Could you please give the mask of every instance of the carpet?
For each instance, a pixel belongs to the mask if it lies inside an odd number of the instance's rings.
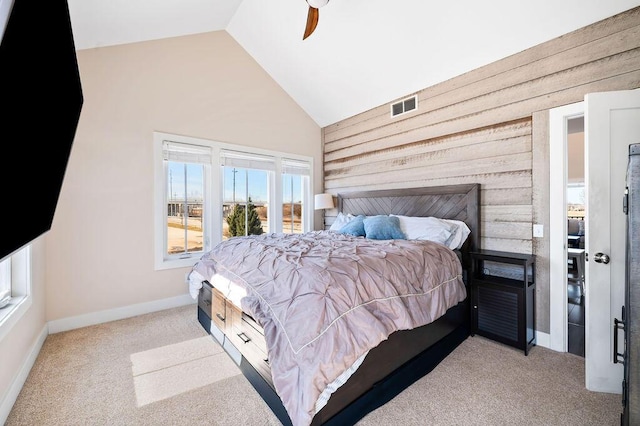
[[[278,420],[228,356],[197,322],[195,306],[186,306],[127,319],[49,335],[7,420],[6,426],[28,425],[280,425]],[[568,353],[559,353],[535,346],[526,357],[523,352],[475,335],[467,339],[429,374],[419,380],[387,404],[364,417],[358,424],[362,426],[399,425],[578,425],[618,426],[621,409],[620,395],[590,392],[584,388],[584,359]]]

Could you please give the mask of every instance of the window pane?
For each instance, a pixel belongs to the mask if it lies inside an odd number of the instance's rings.
[[[283,214],[283,218],[282,229],[284,233],[300,233],[304,232],[302,219],[304,206],[303,197],[303,185],[305,177],[299,175],[287,174],[283,174],[283,204],[282,208]]]
[[[169,161],[168,166],[167,193],[168,206],[167,215],[167,254],[203,251],[203,243],[204,175],[204,165]]]
[[[224,190],[223,211],[223,240],[233,236],[258,235],[269,231],[268,224],[268,171],[233,167],[223,167]]]
[[[11,257],[9,257],[1,262],[0,263],[0,307],[4,305],[4,300],[11,295]]]
[[[567,188],[567,210],[569,218],[581,218],[585,217],[585,189],[583,184],[577,184],[575,185],[569,185]]]

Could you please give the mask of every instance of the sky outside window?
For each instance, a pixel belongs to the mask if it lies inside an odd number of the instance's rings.
[[[167,190],[168,200],[185,200],[185,163],[169,161],[168,164],[168,175]],[[186,186],[187,198],[190,200],[203,200],[203,168],[202,164],[196,164],[186,163]]]
[[[575,204],[584,205],[585,201],[585,189],[583,185],[577,186],[567,186],[567,204]]]
[[[224,167],[224,202],[232,202],[234,198],[234,174],[235,176],[235,202],[245,202],[246,179],[249,178],[249,195],[254,202],[264,203],[268,201],[267,186],[268,181],[265,177],[266,171]],[[167,187],[168,200],[180,200],[185,198],[185,176],[184,163],[176,162],[169,162],[169,179]],[[203,165],[187,163],[186,190],[188,199],[202,199],[203,177]],[[283,197],[283,202],[301,202],[301,184],[300,179],[293,179],[293,199],[290,185],[287,183]]]
[[[245,169],[229,167],[224,167],[224,202],[233,202],[234,198],[234,173],[235,175],[235,202],[246,202],[244,195],[246,187],[246,180],[248,177],[249,183],[248,194],[254,203],[268,203],[268,189],[267,191],[268,180],[266,177],[267,172],[260,170]],[[294,182],[294,194],[301,194],[300,181]],[[291,190],[287,193],[283,194],[283,202],[291,202]],[[294,198],[293,202],[299,202],[302,200]]]

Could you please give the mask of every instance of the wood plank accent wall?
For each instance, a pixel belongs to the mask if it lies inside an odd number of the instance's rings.
[[[335,194],[348,191],[470,183],[481,183],[482,248],[532,253],[533,179],[532,113],[583,100],[585,93],[640,88],[640,6],[418,92],[419,104],[417,110],[394,118],[390,117],[390,106],[386,104],[323,128],[325,191]],[[325,222],[330,225],[336,212],[329,211]]]

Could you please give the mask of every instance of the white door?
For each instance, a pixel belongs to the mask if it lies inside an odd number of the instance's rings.
[[[625,269],[625,237],[626,217],[621,209],[626,182],[626,172],[629,144],[640,142],[640,90],[631,90],[589,94],[585,96],[585,120],[586,230],[585,246],[587,254],[586,268],[585,325],[585,374],[587,389],[600,392],[621,393],[623,370],[622,364],[613,364],[613,321],[615,317],[621,318],[621,308],[624,303]],[[623,348],[618,348],[618,352],[622,352]]]

